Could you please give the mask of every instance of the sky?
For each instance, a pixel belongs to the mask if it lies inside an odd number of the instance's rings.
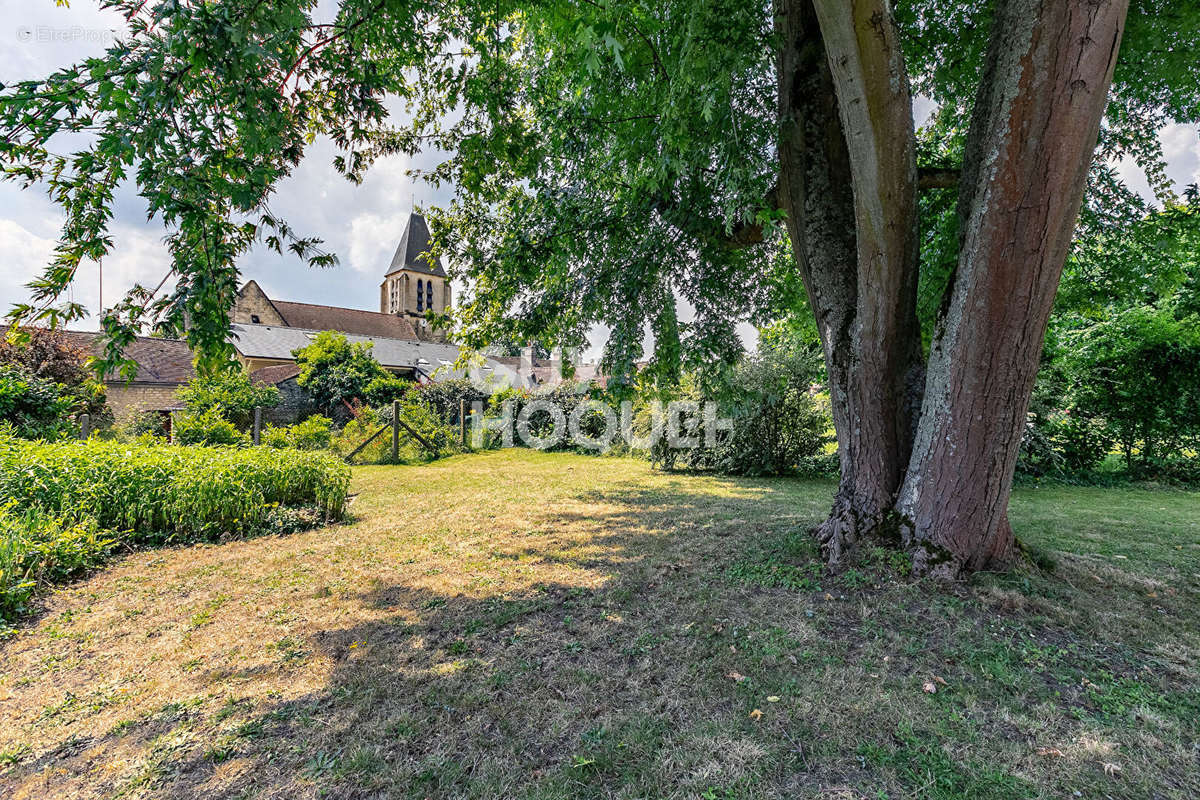
[[[340,259],[340,265],[326,269],[307,268],[295,256],[281,256],[260,247],[246,256],[239,265],[243,279],[256,279],[269,296],[280,299],[374,310],[378,308],[378,288],[412,207],[444,204],[453,196],[451,186],[437,190],[404,174],[408,168],[431,166],[432,157],[411,164],[406,156],[393,156],[379,161],[357,187],[335,172],[332,163],[334,148],[320,139],[308,151],[302,164],[279,188],[271,207],[301,234],[319,236]],[[0,83],[39,77],[89,56],[102,54],[122,22],[116,13],[99,11],[97,0],[72,0],[69,8],[56,7],[54,0],[0,0]],[[16,184],[5,182],[0,187],[0,308],[29,299],[24,285],[48,262],[63,216],[37,187],[22,191]],[[111,231],[116,248],[103,262],[103,303],[111,306],[134,283],[156,286],[169,269],[170,260],[162,240],[165,232],[160,222],[146,220],[144,203],[128,185],[118,193]],[[1180,186],[1200,182],[1200,136],[1194,126],[1173,126],[1162,133],[1169,176]],[[83,264],[69,299],[82,303],[93,315],[71,327],[96,330],[101,297],[98,265]],[[1148,182],[1135,164],[1125,163],[1119,168],[1130,185],[1148,195]],[[594,332],[588,356],[594,356],[606,333],[602,328]],[[336,0],[322,0],[317,15],[331,16]],[[743,338],[752,345],[754,331],[742,325]]]

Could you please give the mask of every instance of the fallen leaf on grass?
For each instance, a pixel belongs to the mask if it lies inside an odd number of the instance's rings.
[[[923,684],[922,688],[925,693],[936,694],[937,688],[935,684],[931,681],[927,681]]]
[[[743,675],[735,671],[732,671],[726,675],[726,677],[739,683],[743,682],[748,679]]]
[[[763,712],[756,708],[749,713],[749,718],[754,720],[758,720],[763,716]]]
[[[769,696],[766,700],[770,703],[776,703],[781,700],[781,696]]]
[[[1037,755],[1042,756],[1065,757],[1065,755],[1059,748],[1051,748],[1043,747],[1036,750]]]
[[[1104,773],[1111,777],[1118,777],[1120,774],[1122,769],[1120,765],[1115,763],[1107,762],[1103,764]]]
[[[934,681],[943,686],[947,686],[947,682],[942,678],[940,676],[934,675],[933,678]]]

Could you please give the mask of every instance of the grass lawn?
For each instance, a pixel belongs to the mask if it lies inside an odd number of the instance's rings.
[[[48,599],[46,611],[0,645],[0,797],[519,798],[1196,798],[1200,786],[1200,494],[1057,487],[1019,490],[1011,512],[1014,528],[1045,564],[940,590],[919,582],[880,578],[902,564],[888,551],[866,551],[858,565],[837,578],[825,577],[805,532],[829,508],[829,483],[656,474],[643,462],[515,451],[452,458],[422,467],[358,468],[353,523],[291,536],[138,553]]]

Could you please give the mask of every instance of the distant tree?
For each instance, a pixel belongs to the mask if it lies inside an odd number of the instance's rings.
[[[326,331],[317,335],[311,345],[292,352],[300,369],[297,383],[308,392],[318,406],[330,412],[342,413],[343,404],[353,400],[367,398],[367,389],[375,380],[388,378],[389,374],[371,354],[372,344],[368,342],[350,343],[344,335],[333,331]]]
[[[58,385],[55,394],[72,399],[65,405],[73,412],[88,413],[95,417],[105,414],[106,394],[103,385],[88,366],[91,354],[77,344],[63,331],[38,328],[30,330],[27,340],[14,342],[0,336],[0,365],[8,365],[36,380],[36,386],[44,382]]]
[[[1143,467],[1161,459],[1179,456],[1185,448],[1200,442],[1200,317],[1192,315],[1179,319],[1171,310],[1136,307],[1080,331],[1064,359],[1073,385],[1071,397],[1076,407],[1089,415],[1102,418],[1121,444],[1129,467],[1133,466],[1135,449]]]
[[[78,386],[94,376],[87,366],[91,354],[75,342],[64,331],[40,328],[30,330],[28,339],[23,342],[12,342],[5,338],[0,338],[0,364],[9,364],[23,368],[31,374],[44,379],[70,386]]]

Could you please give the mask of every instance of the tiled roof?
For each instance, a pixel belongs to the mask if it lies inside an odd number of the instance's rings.
[[[124,355],[137,363],[135,382],[176,386],[188,382],[195,374],[191,351],[186,342],[181,340],[146,337],[138,337],[124,350]],[[85,332],[65,331],[67,335],[79,345],[96,355],[102,355],[101,333]],[[121,375],[110,376],[109,380],[119,382],[123,380]]]
[[[294,364],[281,364],[258,369],[251,373],[250,378],[255,384],[266,385],[277,385],[298,375],[300,371],[298,366]]]
[[[454,367],[461,351],[456,345],[431,342],[347,334],[346,339],[351,342],[371,342],[373,356],[383,367],[394,369],[418,369],[426,375],[440,380],[467,375],[475,379],[500,385],[520,385],[516,371],[491,358],[465,372]],[[293,351],[309,346],[320,331],[290,327],[244,324],[233,324],[233,345],[243,357],[289,361],[293,360]],[[292,365],[277,365],[281,368]],[[255,376],[264,370],[257,370]]]
[[[344,333],[357,335],[417,340],[418,336],[411,322],[400,316],[371,311],[276,300],[271,301],[290,327],[311,330],[336,330]]]
[[[402,269],[447,277],[439,259],[431,258],[428,254],[430,247],[430,234],[426,221],[420,214],[412,213],[393,258],[385,273],[385,277]]]

